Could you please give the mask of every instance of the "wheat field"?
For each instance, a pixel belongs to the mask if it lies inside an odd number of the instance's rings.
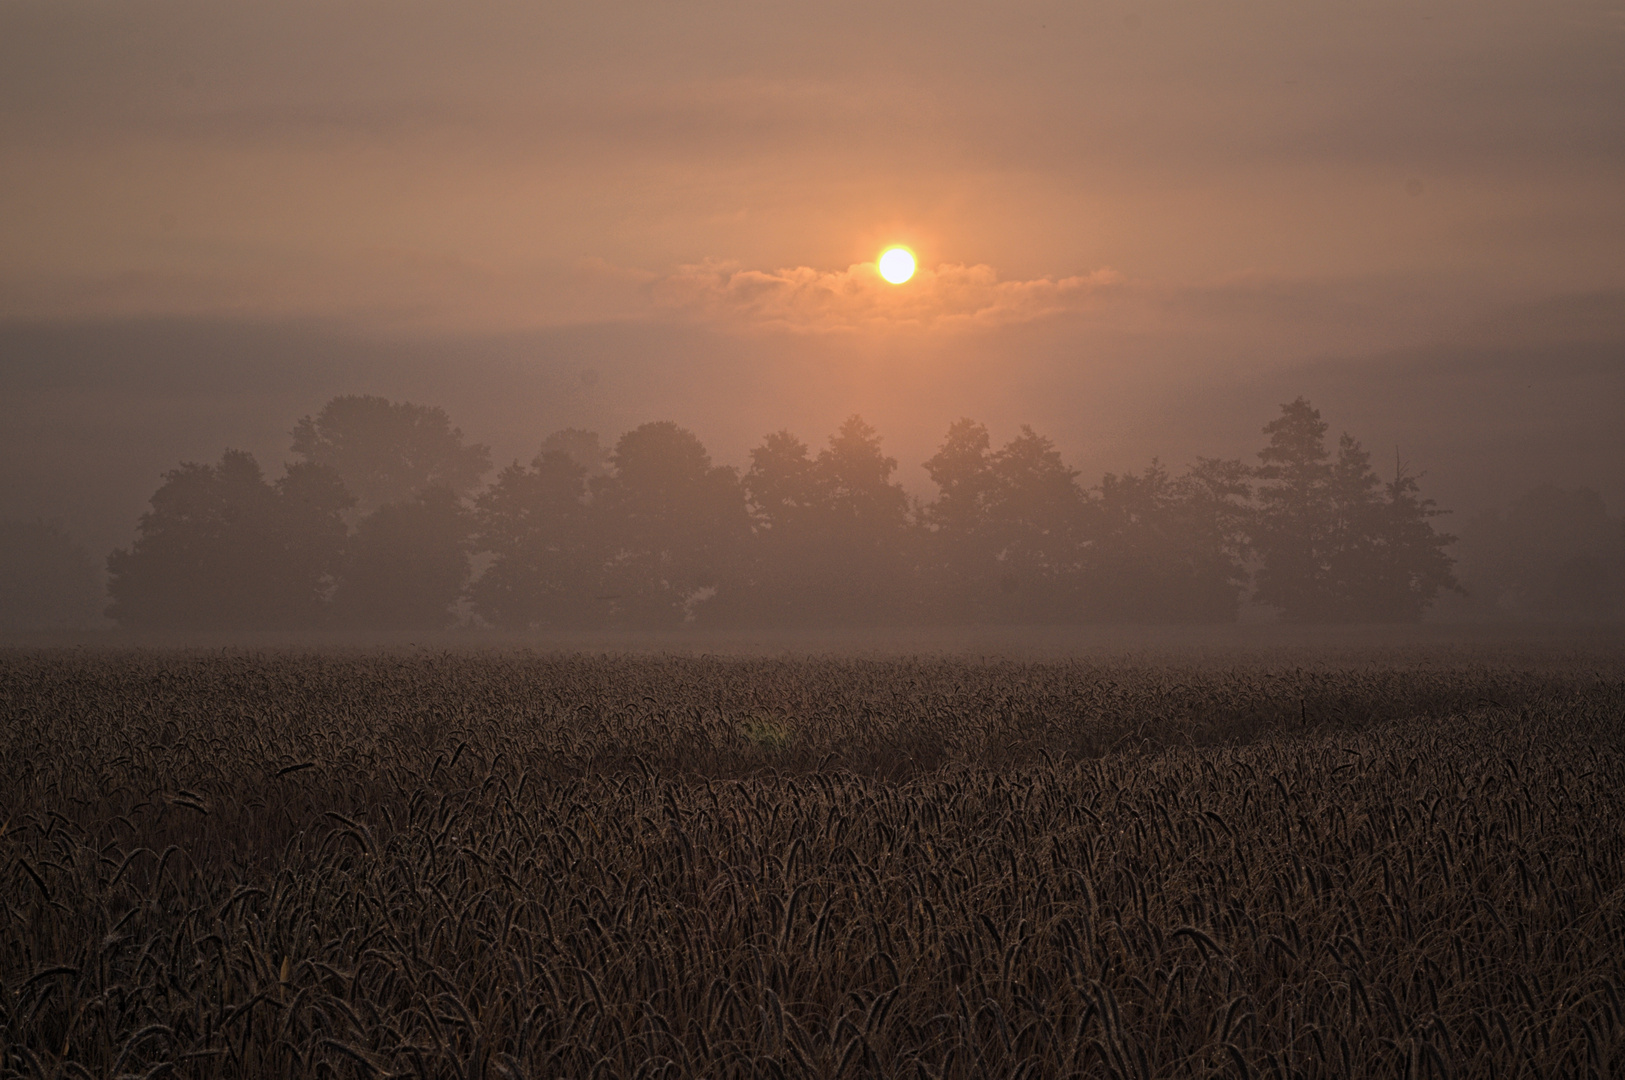
[[[1625,664],[1474,664],[1457,657],[1401,663],[1192,663],[338,652],[15,651],[0,656],[0,1073],[36,1077],[1607,1077],[1625,1074]]]

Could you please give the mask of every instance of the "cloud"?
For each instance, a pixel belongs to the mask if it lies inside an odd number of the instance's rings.
[[[785,330],[804,333],[832,333],[909,328],[940,330],[1000,327],[1083,310],[1122,282],[1121,276],[1109,268],[1066,278],[1000,281],[994,268],[986,265],[942,264],[933,269],[923,268],[906,285],[894,286],[880,278],[873,263],[853,264],[843,271],[823,271],[804,266],[772,272],[742,268],[736,263],[708,261],[681,267],[647,286],[657,311],[680,318],[740,328]]]

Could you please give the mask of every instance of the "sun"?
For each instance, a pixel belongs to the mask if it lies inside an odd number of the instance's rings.
[[[883,278],[893,284],[901,284],[906,282],[915,274],[916,264],[914,256],[906,247],[892,247],[882,253],[878,261],[878,270]]]

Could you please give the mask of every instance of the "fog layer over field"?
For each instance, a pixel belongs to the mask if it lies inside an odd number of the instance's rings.
[[[768,435],[786,430],[817,454],[853,415],[869,424],[903,494],[930,505],[940,493],[929,463],[961,417],[985,425],[996,451],[1032,427],[1090,494],[1159,462],[1178,478],[1202,457],[1260,465],[1261,429],[1300,396],[1360,442],[1383,482],[1408,474],[1440,509],[1478,616],[1593,618],[1617,610],[1625,485],[1625,201],[1625,25],[1605,0],[1381,0],[1342,9],[1266,0],[1236,10],[1122,0],[914,5],[881,3],[493,4],[454,9],[422,0],[234,8],[196,0],[0,2],[0,567],[29,587],[0,584],[0,626],[91,625],[115,597],[91,576],[142,537],[141,516],[171,470],[245,451],[273,484],[296,454],[293,425],[347,395],[436,407],[500,468],[531,463],[556,431],[593,431],[606,451],[646,423],[669,422],[695,436],[714,466],[748,472]],[[875,258],[891,244],[912,248],[919,272],[902,286],[880,279]],[[331,565],[318,574],[325,603],[343,576]]]

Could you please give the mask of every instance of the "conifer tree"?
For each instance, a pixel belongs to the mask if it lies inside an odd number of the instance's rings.
[[[1327,425],[1304,398],[1282,407],[1282,415],[1264,429],[1271,441],[1260,453],[1259,513],[1253,544],[1261,559],[1256,597],[1294,621],[1416,621],[1442,591],[1458,588],[1446,550],[1455,537],[1435,531],[1429,520],[1441,514],[1432,500],[1421,497],[1417,478],[1397,462],[1394,480],[1384,485],[1371,466],[1370,455],[1351,435],[1343,434],[1334,459],[1323,444]]]
[[[1332,529],[1331,485],[1332,469],[1324,442],[1327,425],[1304,397],[1282,406],[1282,414],[1263,428],[1271,441],[1258,455],[1262,463],[1256,470],[1259,511],[1253,545],[1263,561],[1256,577],[1255,600],[1280,609],[1289,619],[1313,619],[1322,615],[1327,584],[1326,551]]]

